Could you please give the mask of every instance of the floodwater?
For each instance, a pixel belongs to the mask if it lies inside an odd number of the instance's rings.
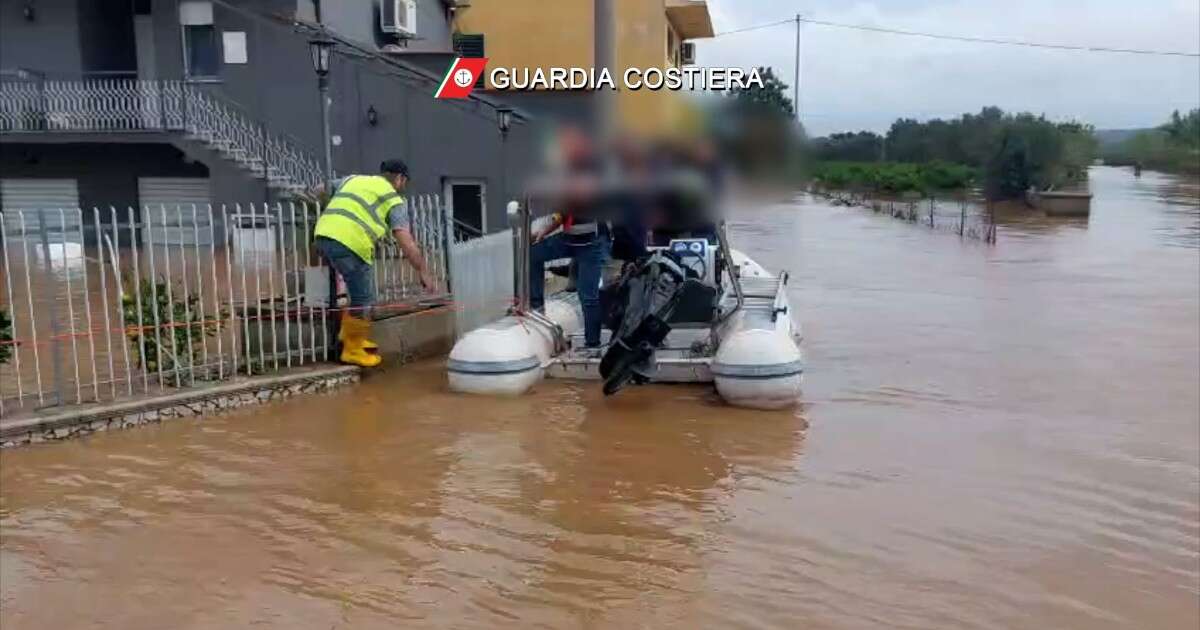
[[[1101,168],[1091,174],[1095,200],[1091,220],[1006,219],[994,247],[854,208],[834,208],[807,198],[737,214],[734,238],[770,268],[790,268],[795,312],[806,328],[806,403],[795,412],[761,413],[726,408],[701,387],[642,387],[605,400],[598,386],[551,382],[521,400],[452,397],[436,361],[377,374],[357,389],[240,413],[6,451],[0,461],[0,627],[25,628],[392,628],[396,627],[777,628],[1196,628],[1200,622],[1200,206],[1198,185],[1170,177]]]

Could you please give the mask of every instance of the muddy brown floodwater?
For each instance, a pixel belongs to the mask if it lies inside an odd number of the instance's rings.
[[[233,414],[8,451],[0,459],[0,625],[4,628],[297,628],[490,627],[685,628],[1198,628],[1200,613],[1200,218],[1196,184],[1165,176],[1099,168],[1091,173],[1096,200],[1090,221],[1009,220],[992,247],[854,209],[833,208],[808,198],[736,214],[734,238],[770,268],[789,268],[796,316],[805,325],[808,371],[803,409],[784,413],[745,412],[720,405],[704,387],[642,387],[605,401],[596,386],[550,382],[520,400],[452,397],[437,361],[389,371],[348,392]]]

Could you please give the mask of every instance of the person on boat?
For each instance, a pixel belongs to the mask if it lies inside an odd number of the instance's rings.
[[[646,248],[649,231],[647,221],[651,212],[650,208],[651,196],[646,193],[652,189],[652,174],[649,162],[650,157],[646,145],[634,136],[626,136],[618,139],[615,151],[623,183],[622,188],[613,198],[612,243],[611,258],[629,263],[636,262],[649,254]]]
[[[559,208],[542,229],[533,235],[530,253],[530,307],[536,309],[544,307],[545,264],[554,259],[571,258],[576,268],[576,288],[580,301],[584,322],[585,347],[597,349],[600,345],[603,314],[600,299],[600,282],[603,269],[611,250],[610,229],[596,203],[601,169],[598,158],[588,137],[579,129],[567,128],[561,132],[559,143],[561,172],[548,187],[552,192],[548,195]]]
[[[436,284],[425,263],[425,259],[410,230],[406,200],[403,194],[408,183],[409,169],[402,160],[392,159],[381,162],[380,173],[371,175],[352,175],[340,180],[316,224],[314,246],[320,254],[344,279],[349,295],[349,306],[342,311],[338,340],[342,343],[341,362],[366,367],[375,367],[381,363],[376,344],[367,339],[370,329],[369,309],[374,301],[373,267],[376,242],[385,237],[390,230],[409,264],[416,270],[423,288],[431,291]]]
[[[656,191],[654,195],[656,215],[653,221],[651,240],[654,245],[665,246],[673,239],[684,238],[704,238],[715,245],[716,239],[716,197],[720,183],[719,164],[711,152],[698,148],[676,143],[662,147],[655,168]]]

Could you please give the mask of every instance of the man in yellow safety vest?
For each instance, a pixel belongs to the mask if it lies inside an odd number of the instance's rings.
[[[341,362],[366,367],[378,366],[382,358],[375,352],[377,345],[367,339],[370,328],[369,309],[374,300],[372,267],[376,242],[391,232],[408,262],[418,273],[422,285],[427,291],[435,288],[435,281],[428,271],[422,254],[409,229],[407,206],[403,193],[408,181],[408,167],[402,160],[384,160],[377,175],[353,175],[343,179],[334,192],[316,224],[314,245],[317,250],[344,279],[350,299],[349,308],[343,310],[338,338],[342,343]]]

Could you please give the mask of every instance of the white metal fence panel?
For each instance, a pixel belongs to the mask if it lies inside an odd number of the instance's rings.
[[[454,243],[451,247],[450,266],[456,313],[456,332],[459,337],[471,330],[502,317],[511,305],[514,292],[514,271],[513,234],[511,229]]]
[[[447,295],[450,278],[446,252],[450,239],[451,227],[438,195],[419,195],[410,197],[408,201],[409,229],[420,246],[428,269],[437,286],[435,294]],[[430,292],[423,289],[414,268],[406,261],[393,238],[384,238],[377,244],[374,269],[376,294],[376,316],[385,316],[400,310],[412,309],[416,302],[430,297]]]

